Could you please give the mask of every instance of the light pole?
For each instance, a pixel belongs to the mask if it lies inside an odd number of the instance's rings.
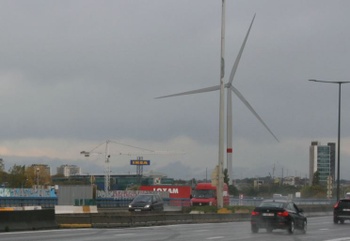
[[[350,81],[333,81],[323,80],[309,79],[309,81],[317,82],[321,83],[338,84],[339,86],[339,91],[338,98],[339,96],[338,105],[338,130],[337,157],[337,200],[338,202],[340,198],[340,137],[341,119],[341,85],[343,84],[350,83]]]
[[[40,168],[37,167],[36,170],[36,184],[37,188],[39,188],[39,184],[40,172]]]

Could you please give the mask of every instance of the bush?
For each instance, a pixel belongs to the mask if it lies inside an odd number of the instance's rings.
[[[217,208],[216,206],[193,206],[192,208],[191,206],[191,211],[197,211],[207,213],[216,213],[218,209]]]

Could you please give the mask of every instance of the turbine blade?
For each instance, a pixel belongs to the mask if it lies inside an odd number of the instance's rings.
[[[164,96],[156,97],[155,99],[167,98],[170,97],[186,95],[201,93],[215,91],[220,89],[220,85],[216,85],[216,86],[209,87],[195,90],[185,92],[174,94]]]
[[[309,79],[309,81],[317,82],[326,83],[331,83],[335,84],[344,83],[350,83],[350,81],[335,81],[321,80],[313,79]]]
[[[274,134],[265,123],[262,119],[253,108],[249,103],[244,97],[235,87],[231,86],[231,89],[237,96],[247,107],[255,116],[264,126],[276,140],[278,143],[279,141],[278,139]]]
[[[235,62],[231,71],[231,73],[229,79],[229,83],[231,84],[233,80],[235,74],[241,57],[246,43],[252,26],[256,15],[255,13],[254,15],[249,28],[247,32],[244,40],[240,49],[239,53],[236,58]]]

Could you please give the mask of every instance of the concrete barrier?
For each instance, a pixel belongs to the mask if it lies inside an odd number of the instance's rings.
[[[85,214],[68,214],[56,215],[56,222],[63,228],[75,228],[81,225],[81,227],[107,228],[124,227],[148,226],[157,225],[164,225],[185,223],[207,223],[211,222],[215,223],[222,222],[249,221],[250,219],[250,212],[232,213],[210,213],[205,214],[199,213],[195,214],[174,212],[162,212],[158,213],[148,212],[132,212],[134,213],[126,212],[106,212]],[[332,207],[325,206],[311,207],[303,207],[306,216],[329,215],[331,214]]]
[[[33,210],[40,210],[43,208],[40,206],[25,206],[21,207],[0,207],[0,211],[18,211]]]
[[[175,213],[127,213],[115,213],[107,214],[109,213],[87,214],[64,214],[56,215],[56,220],[61,228],[75,228],[79,226],[84,227],[105,228],[146,226],[159,225],[164,225],[184,223],[195,223],[218,222],[226,222],[248,220],[251,214],[197,214]]]
[[[45,229],[66,228],[85,228],[132,227],[141,226],[164,225],[186,223],[232,222],[239,221],[246,221],[250,220],[250,213],[228,213],[220,214],[216,213],[204,214],[194,214],[175,212],[166,212],[152,213],[154,212],[131,213],[126,211],[114,212],[104,212],[98,213],[97,206],[82,206],[78,207],[72,206],[56,206],[55,210],[53,209],[35,210],[36,207],[31,207],[27,209],[35,209],[25,211],[24,208],[20,211],[15,208],[4,208],[0,209],[0,232]],[[323,206],[303,206],[306,217],[314,216],[331,215],[333,210],[332,206],[325,205]]]
[[[18,211],[15,210],[11,211],[4,211],[0,212],[0,232],[13,231],[35,230],[42,229],[51,229],[58,228],[55,218],[55,214],[53,208],[48,210],[40,210]]]
[[[97,206],[81,206],[63,205],[56,205],[55,208],[55,214],[74,214],[91,213],[98,213]]]

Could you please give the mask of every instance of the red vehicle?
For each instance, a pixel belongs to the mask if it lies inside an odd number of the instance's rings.
[[[195,188],[192,192],[191,205],[194,206],[216,206],[217,204],[217,188],[210,183],[198,183]],[[226,183],[224,183],[223,190],[223,202],[224,206],[228,206],[229,202],[228,187]]]

